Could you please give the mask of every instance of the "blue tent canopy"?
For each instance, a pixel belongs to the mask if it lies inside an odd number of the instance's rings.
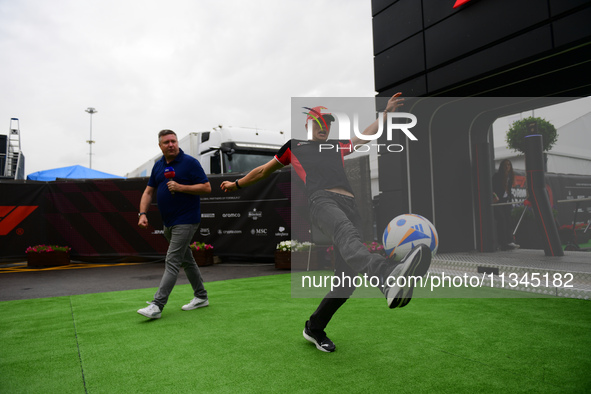
[[[28,175],[26,180],[47,181],[54,181],[58,178],[69,179],[95,179],[116,178],[125,179],[123,177],[99,171],[78,165],[72,166],[40,171]]]

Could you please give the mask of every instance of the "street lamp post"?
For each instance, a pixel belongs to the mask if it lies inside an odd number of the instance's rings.
[[[92,139],[92,116],[93,114],[98,112],[95,108],[91,107],[89,107],[84,111],[90,114],[90,139],[86,141],[89,145],[90,152],[89,153],[89,168],[92,169],[92,144],[96,142]]]

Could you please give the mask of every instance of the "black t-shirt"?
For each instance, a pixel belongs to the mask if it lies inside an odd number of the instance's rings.
[[[309,196],[316,191],[340,187],[354,194],[345,173],[344,168],[344,156],[353,152],[353,147],[350,140],[328,140],[322,143],[314,141],[291,139],[283,146],[275,156],[276,161],[284,165],[292,165],[295,171],[305,184]]]
[[[511,188],[512,186],[510,178],[506,178],[506,184],[503,180],[503,176],[500,172],[496,172],[493,176],[492,181],[493,191],[499,199],[498,203],[503,203],[511,201]]]

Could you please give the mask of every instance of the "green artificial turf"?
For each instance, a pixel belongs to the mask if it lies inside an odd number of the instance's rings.
[[[0,393],[87,393],[300,392],[467,392],[589,392],[591,387],[591,301],[556,298],[418,298],[402,309],[388,310],[384,299],[364,298],[351,299],[340,309],[326,331],[338,347],[335,353],[322,353],[302,338],[303,323],[318,305],[319,299],[291,298],[290,274],[206,283],[211,303],[209,307],[186,312],[179,308],[193,297],[189,285],[176,286],[160,320],[149,320],[135,312],[154,296],[155,289],[148,289],[41,299],[1,302],[0,340]]]

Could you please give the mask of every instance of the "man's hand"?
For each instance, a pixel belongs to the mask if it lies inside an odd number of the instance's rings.
[[[174,194],[175,191],[180,192],[180,184],[179,184],[173,180],[169,180],[167,183],[168,190],[172,193]]]
[[[381,120],[379,117],[361,133],[368,136],[374,136],[379,130],[380,122],[383,122],[387,120],[387,114],[390,112],[395,112],[397,108],[403,105],[404,98],[399,98],[402,94],[400,91],[391,97],[388,101],[386,107],[383,112],[383,117]],[[356,136],[354,136],[351,140],[353,146],[356,147],[367,143],[370,141],[367,139],[362,139]]]
[[[138,224],[139,227],[145,229],[148,227],[148,222],[147,215],[144,214],[139,217]]]
[[[398,109],[397,108],[403,105],[404,98],[399,98],[402,94],[403,93],[399,92],[395,94],[388,100],[388,102],[385,111],[384,110],[385,113],[390,112],[394,112]]]
[[[236,183],[234,182],[227,181],[223,181],[220,187],[224,192],[232,191],[236,191],[237,190]]]

